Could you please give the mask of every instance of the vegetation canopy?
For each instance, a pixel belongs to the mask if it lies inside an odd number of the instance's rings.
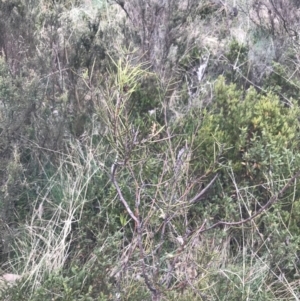
[[[198,1],[115,0],[107,1],[0,0],[0,299],[8,301],[35,301],[192,300],[299,300],[300,168],[300,103],[299,44],[300,14],[298,1],[289,0],[235,1],[208,0]]]

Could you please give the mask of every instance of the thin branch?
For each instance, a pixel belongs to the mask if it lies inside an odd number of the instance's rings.
[[[112,182],[115,187],[117,191],[117,193],[120,199],[126,210],[130,216],[136,223],[137,227],[141,226],[140,225],[140,222],[136,216],[134,214],[130,208],[127,202],[123,196],[123,195],[119,186],[118,183],[115,178],[115,173],[118,165],[117,161],[116,163],[114,163],[111,169],[112,170],[111,177]]]
[[[200,231],[199,234],[215,228],[222,225],[231,226],[238,226],[246,223],[252,220],[261,214],[266,210],[272,205],[278,201],[279,199],[284,193],[291,185],[300,175],[300,171],[298,171],[286,184],[276,195],[272,196],[264,206],[259,209],[256,213],[245,219],[235,222],[220,221],[216,223],[211,226]]]
[[[154,299],[158,297],[160,293],[159,290],[156,289],[154,285],[152,285],[146,272],[145,257],[142,239],[142,225],[139,219],[139,216],[135,216],[135,215],[130,208],[122,193],[117,181],[116,182],[115,175],[118,164],[118,162],[114,162],[111,168],[111,178],[112,182],[116,189],[119,197],[126,210],[130,216],[135,222],[136,223],[137,237],[138,244],[140,252],[140,256],[142,263],[142,271],[145,282],[147,286],[153,295]]]
[[[218,176],[218,175],[217,173],[207,186],[192,198],[192,199],[188,202],[192,204],[195,203],[200,200],[203,196],[208,190],[216,180]]]
[[[125,13],[128,18],[132,21],[132,20],[128,12],[125,7],[125,2],[122,0],[114,0],[115,3],[118,4]]]

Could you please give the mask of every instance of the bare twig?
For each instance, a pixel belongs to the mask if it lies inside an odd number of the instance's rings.
[[[160,292],[150,281],[146,271],[145,257],[142,239],[143,230],[141,221],[140,220],[138,215],[136,216],[133,212],[129,206],[123,195],[121,190],[115,177],[115,175],[118,164],[119,163],[115,162],[112,167],[111,170],[111,178],[112,182],[116,189],[119,197],[127,212],[130,216],[135,222],[136,223],[137,237],[138,244],[140,253],[140,257],[142,262],[142,269],[143,277],[148,288],[151,292],[153,297],[152,300],[159,300]]]
[[[199,234],[215,228],[222,225],[231,226],[238,226],[246,223],[252,220],[261,214],[266,210],[272,205],[278,201],[279,199],[284,193],[291,185],[300,175],[300,171],[298,171],[286,184],[277,194],[272,196],[264,206],[259,209],[256,213],[245,219],[235,222],[220,221],[216,223],[211,226],[200,231]]]
[[[216,180],[218,178],[218,174],[217,173],[207,186],[192,198],[189,202],[192,204],[198,202],[204,195]]]
[[[126,210],[130,216],[136,223],[137,227],[138,226],[140,225],[140,221],[138,219],[134,214],[132,210],[130,208],[127,202],[123,196],[123,195],[119,186],[118,183],[115,178],[115,174],[118,164],[119,163],[114,163],[114,164],[112,167],[112,171],[111,178],[112,182],[116,189],[119,197]]]

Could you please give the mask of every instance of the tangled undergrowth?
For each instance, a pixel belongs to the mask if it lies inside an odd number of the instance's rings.
[[[299,145],[299,72],[298,41],[299,7],[296,1],[242,1],[237,5],[232,1],[174,1],[162,4],[152,0],[148,4],[138,0],[118,1],[35,1],[16,0],[0,2],[0,179],[1,249],[0,297],[5,301],[74,300],[89,301],[106,300],[299,300],[299,174],[300,168]]]

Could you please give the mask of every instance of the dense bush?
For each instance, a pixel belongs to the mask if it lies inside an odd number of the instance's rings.
[[[0,298],[7,301],[36,300],[251,300],[294,300],[299,294],[299,211],[298,172],[300,167],[299,146],[299,87],[297,44],[290,34],[297,29],[287,18],[288,11],[279,3],[267,0],[262,4],[251,3],[234,7],[230,2],[202,1],[174,2],[163,5],[151,0],[151,5],[138,1],[82,1],[30,1],[16,0],[0,2],[0,109],[0,161],[1,267],[3,271],[22,274],[22,278],[15,286],[1,285]],[[267,7],[272,13],[268,18],[264,15]],[[297,20],[297,13],[292,11],[291,20]],[[288,0],[288,8],[297,5]]]

